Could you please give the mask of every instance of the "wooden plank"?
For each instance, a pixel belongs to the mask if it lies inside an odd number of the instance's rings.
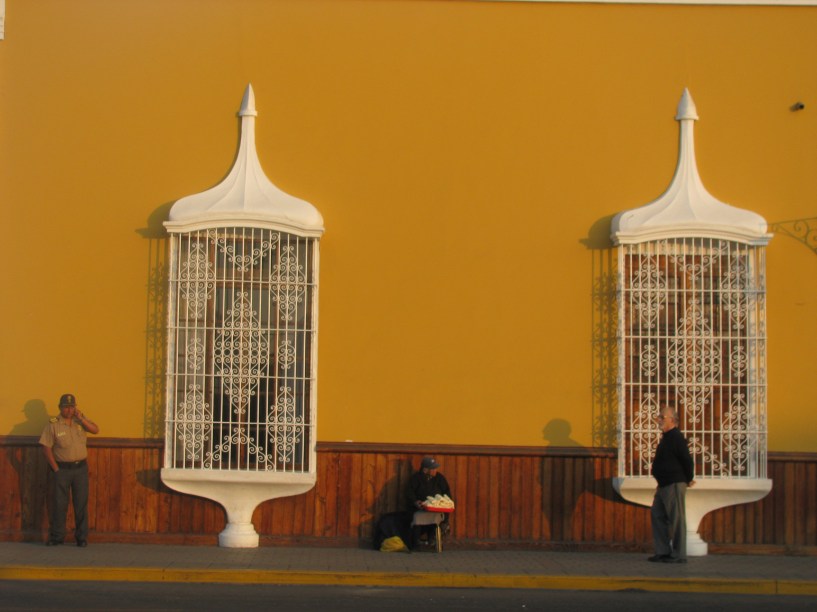
[[[506,531],[508,539],[516,541],[520,540],[520,529],[522,522],[529,520],[529,509],[524,507],[521,498],[522,494],[521,479],[522,476],[521,457],[506,457],[504,462],[508,465],[509,496],[503,503],[506,507],[503,513],[507,516],[507,521],[508,525]]]
[[[594,515],[592,536],[591,538],[593,542],[603,542],[607,534],[605,530],[606,515],[609,514],[606,510],[606,480],[604,466],[604,460],[599,457],[593,457],[593,475],[594,481],[593,494],[594,502],[593,515]]]
[[[806,516],[805,537],[805,545],[809,546],[813,546],[817,545],[817,463],[814,462],[807,464],[804,486],[806,493],[806,501],[805,505],[808,510],[808,515]]]
[[[767,495],[764,500],[764,517],[763,532],[764,536],[763,541],[764,544],[772,544],[779,541],[782,543],[785,531],[783,528],[783,518],[785,498],[783,480],[783,472],[784,462],[778,461],[769,466],[769,472],[772,476],[772,480],[777,484],[772,490],[771,495]]]
[[[542,492],[541,504],[542,510],[541,541],[553,541],[555,538],[553,532],[553,490],[556,486],[553,473],[553,459],[550,457],[545,457],[541,459],[542,469]]]
[[[111,532],[121,531],[117,522],[119,513],[119,490],[121,486],[121,479],[116,479],[119,473],[111,467],[114,464],[118,465],[119,452],[115,454],[111,448],[100,448],[97,454],[97,468],[94,476],[97,494],[95,502],[96,524],[96,531]]]
[[[531,457],[529,461],[531,472],[528,502],[531,508],[530,529],[529,537],[533,542],[542,541],[542,491],[544,484],[543,480],[544,476],[542,470],[542,460],[538,457]]]
[[[516,500],[516,506],[520,516],[513,522],[514,530],[511,537],[515,540],[527,541],[532,539],[533,511],[533,499],[532,490],[535,482],[533,472],[534,458],[526,457],[522,458],[513,458],[514,466],[515,485],[517,489]]]
[[[363,455],[363,459],[361,467],[361,505],[359,513],[361,526],[360,533],[360,538],[365,541],[372,541],[374,534],[374,528],[377,517],[374,511],[376,503],[375,476],[375,468],[374,455],[369,452]]]
[[[349,510],[348,535],[354,537],[360,538],[363,524],[366,519],[365,514],[365,501],[363,498],[364,485],[363,478],[363,467],[362,462],[364,457],[360,453],[351,455],[349,499]]]
[[[373,458],[372,482],[371,485],[374,495],[373,508],[373,513],[376,521],[386,511],[387,506],[386,502],[385,487],[387,480],[387,463],[386,456],[381,453],[368,455]]]
[[[476,503],[473,507],[476,511],[476,528],[475,539],[485,539],[489,537],[490,506],[492,493],[491,491],[490,458],[487,456],[480,456],[476,458],[477,468],[477,473],[479,476],[479,487],[477,493],[477,499]]]
[[[468,479],[462,479],[461,487],[465,487],[464,502],[464,507],[457,510],[457,522],[458,528],[457,537],[475,539],[480,537],[478,524],[480,497],[479,492],[484,486],[483,477],[480,467],[480,461],[478,457],[469,456],[463,460],[468,475]],[[458,497],[458,503],[462,505],[461,497]]]
[[[332,461],[332,454],[328,453],[320,453],[318,456],[318,463],[317,480],[315,490],[315,508],[313,516],[313,528],[312,535],[321,537],[324,533],[324,524],[326,520],[327,505],[326,498],[326,491],[330,474],[329,467]]]
[[[454,539],[460,539],[466,536],[467,516],[470,510],[468,503],[469,483],[468,458],[459,454],[456,458],[455,481],[452,485],[452,493],[456,506],[456,510],[455,515],[450,518],[452,533]]]
[[[582,492],[579,501],[582,508],[581,540],[585,542],[590,542],[594,541],[595,513],[595,463],[594,458],[582,458],[583,474]]]
[[[576,500],[574,486],[575,459],[570,457],[565,457],[562,460],[564,474],[562,503],[560,509],[562,520],[562,535],[561,539],[564,541],[575,541],[573,537],[572,522],[573,514]]]
[[[514,503],[512,483],[512,457],[499,457],[499,493],[497,501],[496,510],[498,518],[498,538],[502,540],[506,540],[511,538],[511,527],[514,517]]]
[[[488,530],[487,537],[491,539],[498,539],[500,532],[500,514],[499,510],[500,506],[502,492],[501,485],[501,457],[493,456],[488,458],[489,490],[489,496],[487,501],[488,519]]]
[[[338,535],[338,524],[339,520],[338,505],[338,482],[342,472],[339,465],[340,457],[338,453],[333,453],[327,467],[326,477],[327,485],[324,492],[325,496],[325,508],[326,514],[322,532],[322,536],[333,537]],[[348,520],[348,512],[346,516]]]
[[[795,462],[786,462],[784,469],[784,475],[783,480],[786,484],[785,489],[784,502],[785,510],[781,512],[783,524],[783,542],[788,546],[793,546],[796,542],[795,532],[796,492],[798,485],[795,476]]]

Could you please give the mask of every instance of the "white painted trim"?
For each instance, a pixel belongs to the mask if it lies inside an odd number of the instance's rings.
[[[719,5],[742,6],[817,6],[817,0],[475,0],[479,1],[501,2],[554,3],[603,4],[657,4],[680,5]]]
[[[0,40],[4,40],[5,11],[5,0],[0,0]]]

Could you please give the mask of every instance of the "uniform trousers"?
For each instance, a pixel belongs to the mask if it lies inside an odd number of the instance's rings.
[[[655,551],[656,555],[668,555],[682,559],[686,559],[686,534],[685,503],[686,483],[680,482],[657,488],[651,509],[651,520]]]
[[[53,504],[50,519],[50,540],[62,542],[65,538],[67,509],[70,494],[73,504],[75,523],[75,535],[76,541],[87,540],[89,531],[87,511],[89,486],[88,467],[86,462],[76,468],[62,468],[55,472],[51,472],[51,485]]]

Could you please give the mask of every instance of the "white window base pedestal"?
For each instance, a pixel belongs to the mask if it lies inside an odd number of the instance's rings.
[[[711,511],[732,505],[754,502],[766,496],[772,490],[772,479],[718,479],[696,478],[694,487],[688,488],[686,494],[687,556],[705,556],[708,552],[708,546],[698,533],[698,528],[703,517]],[[612,479],[614,488],[625,500],[648,507],[652,505],[657,483],[653,477],[625,477]]]
[[[315,485],[316,479],[314,474],[302,474],[267,472],[247,472],[165,468],[161,470],[161,478],[168,487],[177,491],[213,500],[223,506],[226,512],[227,524],[225,528],[219,535],[219,546],[231,548],[255,548],[259,546],[259,536],[252,523],[252,516],[256,507],[266,500],[296,495],[309,491]]]

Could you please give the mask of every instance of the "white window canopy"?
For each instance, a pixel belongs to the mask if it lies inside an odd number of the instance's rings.
[[[685,89],[678,106],[676,120],[680,122],[680,135],[679,156],[675,174],[669,188],[657,200],[638,208],[619,213],[612,221],[611,234],[614,244],[631,244],[666,238],[690,237],[715,238],[756,245],[766,245],[772,236],[767,231],[767,224],[763,217],[753,212],[738,208],[722,202],[710,194],[704,186],[698,172],[694,146],[694,121],[698,120],[697,111],[689,91]]]

